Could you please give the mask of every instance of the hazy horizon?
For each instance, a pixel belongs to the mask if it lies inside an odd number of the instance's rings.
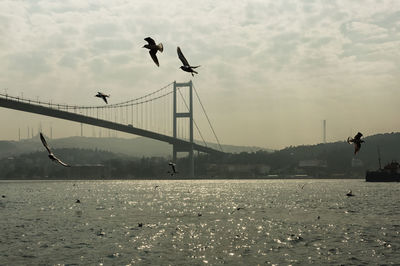
[[[392,0],[360,1],[218,1],[186,2],[174,1],[92,1],[0,1],[0,70],[0,93],[59,103],[94,105],[99,103],[93,94],[105,87],[114,103],[141,96],[158,89],[174,81],[181,82],[192,80],[201,97],[221,144],[279,149],[290,146],[321,143],[323,139],[322,122],[327,121],[327,142],[342,141],[360,131],[366,136],[400,131],[399,113],[400,55],[400,2]],[[0,108],[0,139],[18,140],[18,128],[26,139],[28,127],[33,128],[35,134],[40,126],[49,136],[51,127],[54,138],[80,135],[80,124],[8,109]],[[164,44],[164,52],[158,55],[160,67],[156,67],[146,50],[141,48],[145,43],[144,38],[149,36]],[[200,65],[199,74],[193,77],[179,69],[180,63],[176,53],[176,46],[181,47],[190,64]],[[99,129],[84,125],[84,136],[98,135]],[[215,142],[211,134],[206,134],[206,141]],[[128,137],[123,133],[118,133],[118,137]]]

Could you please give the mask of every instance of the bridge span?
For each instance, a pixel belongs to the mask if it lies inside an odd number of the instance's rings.
[[[189,168],[190,170],[189,177],[194,178],[194,165],[193,152],[194,150],[205,153],[223,154],[222,149],[218,150],[207,146],[203,138],[204,146],[194,142],[193,137],[193,104],[192,81],[188,83],[174,83],[172,96],[174,97],[173,106],[173,136],[159,133],[149,130],[136,127],[131,124],[124,124],[111,121],[69,111],[70,106],[55,104],[46,104],[31,100],[0,94],[0,107],[38,114],[95,126],[132,134],[149,138],[168,143],[173,145],[173,159],[176,160],[177,152],[189,152]],[[189,107],[185,102],[188,112],[177,112],[177,92],[180,87],[189,87]],[[183,118],[189,119],[189,131],[190,133],[189,140],[181,139],[177,137],[177,120]],[[126,107],[128,102],[113,105],[120,108]],[[89,107],[92,108],[109,108],[109,106],[104,107]],[[72,110],[75,110],[81,107],[72,107]],[[170,94],[170,93],[161,95],[163,97]],[[142,102],[148,102],[148,100]]]

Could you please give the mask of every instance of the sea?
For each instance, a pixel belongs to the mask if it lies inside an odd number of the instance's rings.
[[[312,265],[400,265],[400,183],[369,183],[359,179],[299,179],[295,180],[145,180],[76,181],[0,181],[0,265]],[[354,196],[346,196],[350,189]]]

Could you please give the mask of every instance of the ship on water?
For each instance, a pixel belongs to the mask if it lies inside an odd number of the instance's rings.
[[[381,168],[375,171],[367,171],[366,176],[366,181],[369,182],[400,182],[400,164],[395,161],[391,161],[393,162],[387,164],[384,168]]]
[[[378,155],[379,169],[375,171],[367,171],[366,174],[366,181],[369,182],[400,182],[400,165],[397,161],[393,161],[389,163],[383,168],[381,166],[381,161],[379,147],[378,150]]]

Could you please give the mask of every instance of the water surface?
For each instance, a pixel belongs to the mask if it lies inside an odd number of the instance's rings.
[[[368,183],[362,180],[249,180],[153,181],[4,181],[0,182],[0,205],[0,265],[66,264],[71,265],[101,264],[106,265],[152,264],[157,265],[216,265],[220,264],[237,265],[241,264],[254,265],[260,264],[291,265],[330,264],[335,265],[400,264],[400,183]],[[354,197],[345,196],[349,189],[353,191]]]

